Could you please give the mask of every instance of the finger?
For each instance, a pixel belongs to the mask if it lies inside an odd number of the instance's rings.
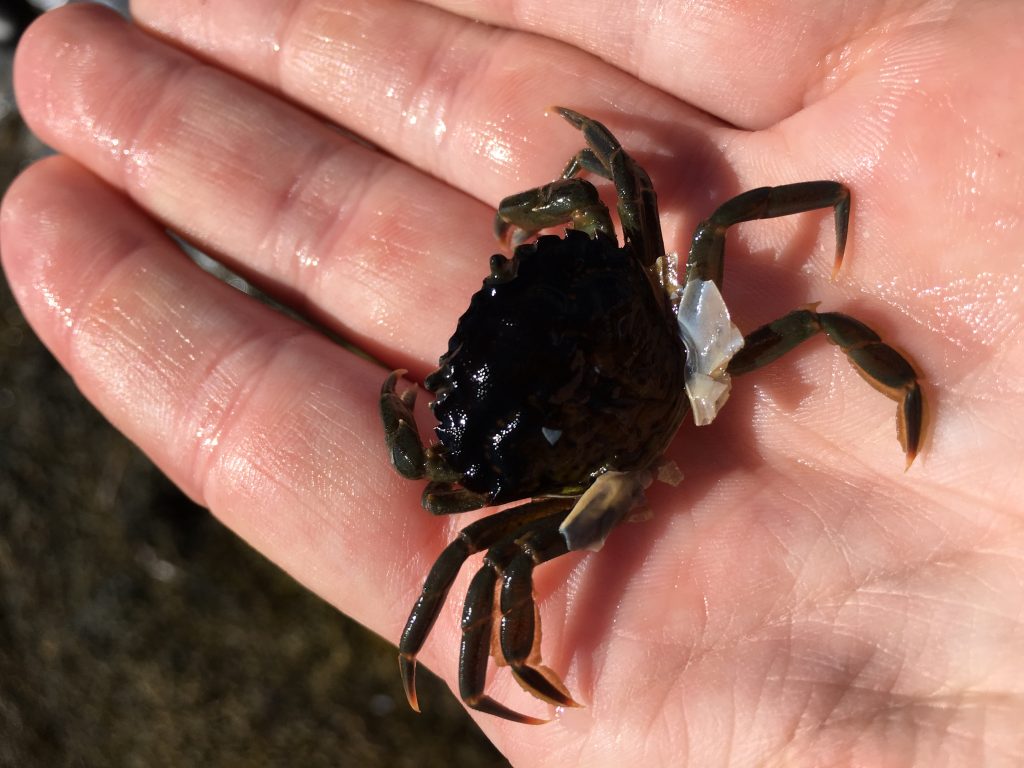
[[[189,0],[169,3],[141,0],[132,6],[139,22],[174,40],[252,78],[365,137],[411,163],[493,205],[510,192],[549,181],[580,146],[580,138],[543,113],[547,107],[564,103],[603,120],[621,112],[632,116],[617,136],[645,160],[692,142],[671,158],[671,178],[679,185],[705,193],[710,178],[710,145],[722,139],[710,133],[716,122],[586,53],[543,37],[490,27],[407,0],[347,0],[341,3],[298,2],[285,7],[276,3],[227,0],[212,4]]]
[[[415,490],[395,478],[386,463],[374,409],[381,371],[203,273],[126,199],[65,158],[53,158],[30,169],[12,186],[4,200],[0,246],[11,287],[32,326],[96,406],[191,496],[306,585],[383,635],[396,638],[403,612],[418,587],[424,565],[414,553],[421,547],[434,552],[439,532],[427,515],[401,513],[415,508]],[[394,557],[380,557],[381,542],[398,551]]]
[[[641,2],[625,4],[614,2],[519,0],[513,3],[490,0],[468,4],[460,0],[426,0],[429,4],[484,22],[555,38],[586,51],[738,128],[753,129],[768,127],[806,107],[809,101],[824,95],[823,83],[831,75],[846,42],[857,32],[877,23],[882,10],[873,3],[851,4],[810,0],[782,4],[738,2],[692,3]]]
[[[344,333],[349,339],[389,362],[421,372],[438,355],[469,294],[478,287],[494,245],[490,232],[490,210],[464,195],[351,140],[255,88],[181,54],[98,7],[80,5],[47,15],[27,33],[18,55],[17,82],[20,103],[31,126],[46,142],[72,155],[199,246],[218,255],[284,301]]]

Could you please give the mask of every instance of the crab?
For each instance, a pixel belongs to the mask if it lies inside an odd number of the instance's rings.
[[[655,193],[649,177],[602,123],[561,106],[553,110],[581,132],[587,145],[573,155],[557,181],[504,199],[498,207],[494,232],[514,254],[491,256],[489,274],[463,314],[435,371],[423,381],[437,422],[435,444],[424,446],[413,413],[417,388],[397,389],[402,370],[392,372],[381,387],[380,408],[390,462],[407,479],[428,479],[421,503],[432,514],[450,514],[521,501],[465,527],[438,557],[411,612],[398,646],[401,675],[409,703],[417,712],[416,659],[464,562],[474,553],[486,553],[465,595],[458,679],[461,699],[468,707],[517,722],[534,724],[548,721],[520,714],[484,693],[489,655],[497,655],[527,692],[555,706],[579,706],[556,673],[541,662],[539,620],[531,586],[534,568],[574,550],[598,548],[615,525],[644,503],[644,492],[688,411],[699,425],[710,422],[727,399],[731,377],[757,370],[819,333],[840,348],[867,382],[897,403],[897,435],[910,467],[921,441],[924,401],[914,367],[866,325],[843,314],[802,307],[742,337],[732,323],[720,294],[726,231],[736,223],[832,207],[837,237],[833,277],[843,260],[850,210],[850,191],[836,181],[813,181],[754,189],[728,200],[696,228],[681,280],[663,242]],[[584,172],[613,182],[624,243],[619,245],[609,211]],[[562,237],[537,233],[570,223]],[[493,650],[494,619],[501,620]]]

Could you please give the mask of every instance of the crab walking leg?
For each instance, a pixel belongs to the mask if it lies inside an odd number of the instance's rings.
[[[833,278],[840,268],[846,244],[850,211],[850,194],[847,187],[835,181],[810,181],[774,187],[763,187],[745,192],[725,202],[710,217],[699,224],[692,239],[687,265],[686,280],[712,280],[721,289],[724,267],[724,251],[726,231],[732,225],[750,220],[779,217],[829,207],[834,209],[836,243]]]
[[[470,708],[515,722],[533,725],[543,724],[547,721],[518,713],[484,694],[493,623],[493,598],[498,576],[498,564],[492,559],[475,574],[468,591],[463,613],[458,677],[461,699]]]
[[[649,175],[627,154],[613,134],[601,123],[565,107],[554,107],[555,111],[582,132],[588,146],[571,159],[563,172],[563,177],[573,177],[582,170],[589,170],[612,180],[617,194],[617,207],[626,242],[637,248],[642,263],[649,267],[665,253],[656,197]]]
[[[614,230],[607,207],[602,203],[595,187],[588,181],[576,178],[566,178],[507,197],[500,202],[495,219],[494,232],[499,241],[513,248],[526,241],[540,230],[572,221],[574,228],[584,231],[592,237],[599,232],[614,238]]]
[[[491,651],[495,589],[499,576],[505,584],[508,580],[507,568],[526,553],[533,552],[539,547],[549,553],[548,560],[567,551],[557,528],[572,506],[572,499],[561,499],[562,505],[559,512],[537,521],[490,549],[485,557],[484,564],[474,577],[468,590],[463,613],[459,673],[460,696],[470,708],[524,724],[540,724],[547,721],[520,714],[484,694],[488,661]],[[523,662],[514,655],[509,661],[513,672],[526,690],[545,701],[568,706],[578,706],[554,674],[550,673],[555,682],[543,679],[538,688],[522,682]],[[539,634],[535,634],[535,618],[533,613],[532,584],[528,577],[524,584],[521,572],[513,579],[530,593],[530,620],[522,631],[528,633],[526,645],[528,654]],[[502,634],[506,633],[506,622],[511,619],[502,615]],[[561,551],[551,552],[552,547]]]
[[[521,543],[520,551],[505,568],[502,576],[500,637],[503,656],[522,687],[533,695],[554,705],[577,707],[581,705],[574,701],[557,674],[541,663],[539,647],[541,634],[533,593],[532,574],[536,566],[565,554],[569,551],[565,538],[557,529],[553,532],[548,529]]]
[[[818,313],[813,307],[796,310],[771,323],[762,326],[745,337],[744,347],[733,357],[728,367],[729,374],[740,375],[763,367],[818,333],[824,333],[829,341],[840,347],[858,372],[869,384],[897,403],[897,437],[907,457],[907,469],[911,465],[920,447],[925,407],[916,372],[907,359],[881,340],[877,333],[858,320],[840,313]]]
[[[406,624],[399,645],[399,665],[405,691],[412,709],[419,710],[415,684],[416,658],[432,628],[454,580],[466,559],[474,553],[490,548],[499,542],[513,537],[535,521],[553,516],[560,520],[572,500],[551,499],[521,505],[484,518],[463,528],[455,539],[445,548],[432,566]]]

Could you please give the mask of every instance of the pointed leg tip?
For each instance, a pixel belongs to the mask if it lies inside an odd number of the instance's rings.
[[[576,127],[580,127],[583,123],[584,119],[583,115],[569,108],[558,106],[554,106],[549,109],[556,113]]]
[[[525,666],[517,667],[513,666],[512,671],[514,676],[524,690],[536,697],[555,706],[560,706],[578,708],[583,706],[572,698],[567,689],[555,673],[546,667],[540,668]]]
[[[389,373],[382,385],[381,390],[381,395],[392,395],[396,394],[396,387],[398,379],[405,375],[407,373],[407,369],[396,369]]]
[[[897,424],[897,435],[906,455],[905,472],[909,469],[919,452],[923,439],[925,429],[926,413],[923,396],[919,382],[915,380],[908,385],[902,400],[898,405]]]
[[[421,712],[418,702],[418,698],[416,690],[415,676],[417,663],[414,657],[407,656],[404,654],[399,654],[399,666],[404,690],[410,707],[417,713]]]
[[[499,715],[519,724],[535,726],[540,725],[544,725],[552,721],[550,719],[538,718],[517,713],[510,710],[512,716]]]
[[[906,460],[904,472],[908,472],[915,459],[917,455],[917,451],[913,450],[906,453]]]
[[[464,703],[470,708],[484,713],[524,725],[541,725],[551,722],[550,720],[524,715],[501,704],[487,695],[471,699],[464,699]]]
[[[838,281],[838,277],[842,264],[842,257],[838,255],[834,262],[830,277],[830,282],[834,284]]]

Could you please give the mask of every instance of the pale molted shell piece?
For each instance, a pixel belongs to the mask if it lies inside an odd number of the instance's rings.
[[[713,281],[691,280],[684,286],[677,315],[680,334],[687,351],[685,386],[696,425],[701,426],[711,423],[728,398],[732,380],[726,371],[729,361],[743,347],[744,341],[742,334],[733,322],[719,290]]]
[[[607,536],[619,521],[631,511],[644,504],[644,490],[651,484],[653,476],[649,469],[631,472],[608,471],[599,476],[583,494],[570,513],[560,525],[559,530],[570,550],[588,549],[595,552],[601,549]]]

